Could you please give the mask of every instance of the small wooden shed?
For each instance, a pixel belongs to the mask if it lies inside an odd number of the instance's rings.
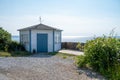
[[[35,25],[21,29],[17,30],[19,31],[20,39],[20,43],[24,45],[25,49],[30,52],[36,51],[37,53],[44,52],[53,52],[57,51],[61,49],[61,36],[62,38],[61,34],[62,30],[55,28],[41,23],[36,25]]]

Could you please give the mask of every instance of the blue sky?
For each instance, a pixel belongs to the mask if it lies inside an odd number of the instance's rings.
[[[17,30],[17,29],[30,26],[32,25],[39,24],[39,16],[43,17],[42,18],[42,23],[48,25],[58,28],[62,29],[63,31],[63,36],[95,36],[93,35],[100,36],[107,33],[107,36],[114,27],[117,35],[120,35],[120,0],[0,0],[0,26],[1,26],[13,35],[18,35],[19,33]]]

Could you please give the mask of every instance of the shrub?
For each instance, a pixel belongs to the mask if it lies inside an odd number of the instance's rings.
[[[81,51],[84,51],[84,47],[79,41],[76,47],[78,49]]]
[[[76,62],[75,62],[77,66],[82,67],[86,67],[86,63],[87,65],[85,58],[85,56],[81,55],[79,57],[78,55],[75,59]]]
[[[23,45],[15,41],[11,41],[9,44],[8,51],[25,51],[25,49]]]
[[[85,57],[86,55],[87,59],[91,65],[94,69],[101,72],[105,70],[103,69],[108,69],[110,67],[114,66],[117,62],[118,57],[119,53],[118,55],[120,49],[119,45],[120,47],[120,45],[119,41],[115,38],[110,37],[106,38],[108,37],[104,37],[102,38],[97,38],[94,40],[89,41],[86,43],[84,53],[85,51]]]
[[[116,79],[114,80],[118,79],[116,80],[120,79],[120,72],[117,70],[120,69],[120,62],[119,64],[118,59],[120,55],[120,41],[117,39],[113,37],[104,37],[106,36],[102,37],[96,38],[93,40],[87,41],[86,45],[85,43],[84,52],[85,53],[84,57],[80,56],[78,62],[78,64],[80,67],[86,65],[84,64],[89,64],[93,69],[99,72],[105,76],[110,79]]]
[[[8,44],[11,40],[11,34],[4,30],[5,29],[0,28],[0,50],[7,51]]]

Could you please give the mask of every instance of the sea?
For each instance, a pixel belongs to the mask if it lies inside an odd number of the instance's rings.
[[[62,42],[77,42],[86,43],[88,41],[86,40],[91,40],[95,38],[94,36],[88,37],[90,36],[63,36],[62,38]],[[20,42],[19,37],[20,36],[12,36],[12,40],[15,41]],[[117,36],[115,37],[120,39],[120,36]]]

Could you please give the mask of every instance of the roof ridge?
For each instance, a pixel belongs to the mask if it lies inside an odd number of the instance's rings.
[[[40,23],[41,24],[38,24],[28,27],[20,29],[18,29],[18,31],[23,30],[28,30],[35,29],[48,30],[58,30],[62,31],[63,30],[53,27]]]
[[[52,27],[41,23],[41,24],[51,28],[57,29],[59,28]]]

